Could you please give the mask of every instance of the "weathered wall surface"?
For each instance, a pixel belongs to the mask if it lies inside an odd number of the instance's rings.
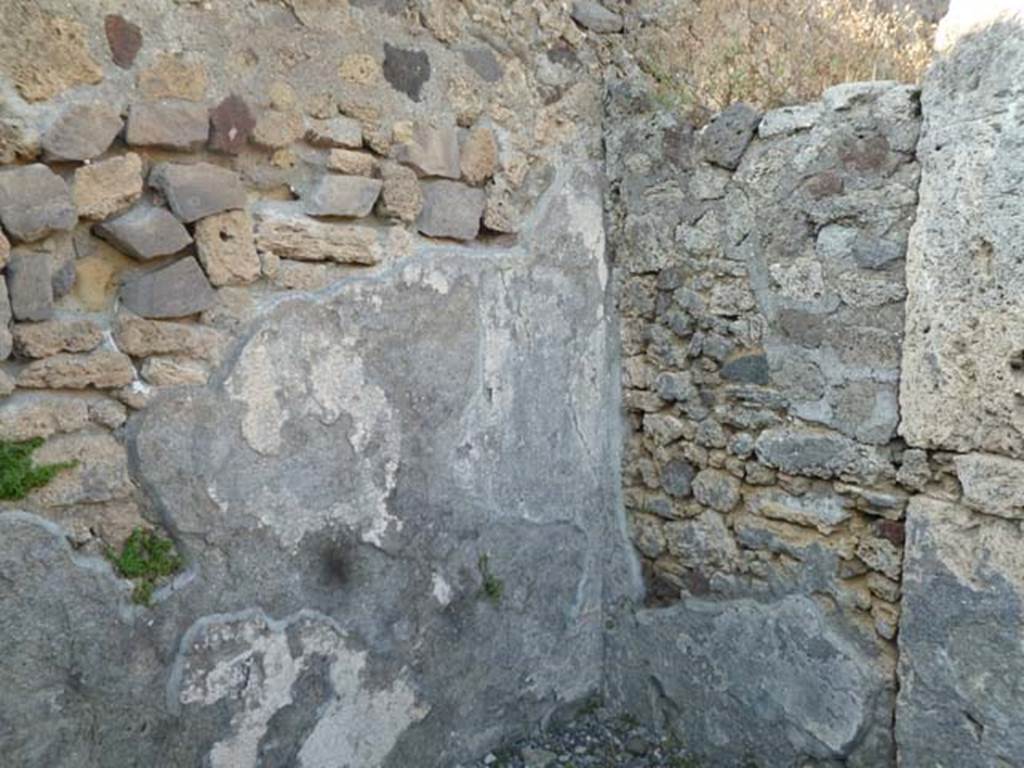
[[[0,7],[0,84],[0,220],[3,230],[0,439],[48,438],[36,461],[78,460],[77,466],[0,513],[0,750],[9,766],[448,766],[474,756],[600,689],[602,564],[618,486],[616,471],[614,329],[607,316],[600,145],[600,42],[590,42],[560,3],[193,2],[15,2]],[[142,524],[170,534],[187,566],[143,608],[100,555]],[[483,558],[500,594],[483,595]]]
[[[894,753],[890,732],[905,492],[896,478],[905,459],[896,432],[906,242],[917,199],[918,93],[913,87],[882,83],[840,86],[826,92],[823,102],[761,114],[738,104],[698,132],[667,115],[642,109],[642,99],[623,88],[613,94],[609,162],[617,216],[612,231],[622,329],[624,399],[630,421],[624,465],[625,502],[633,541],[642,558],[648,605],[673,605],[645,610],[614,633],[610,676],[627,700],[666,720],[707,760],[755,758],[773,765],[799,764],[801,760],[845,760],[858,765],[885,765]]]
[[[626,593],[608,608],[614,621],[607,648],[609,690],[628,707],[664,724],[710,765],[1017,765],[1024,751],[1021,741],[1021,510],[1019,244],[1021,240],[1019,145],[1022,8],[1003,14],[955,2],[939,36],[945,46],[921,90],[889,83],[850,84],[829,89],[819,103],[760,113],[738,104],[697,132],[626,86],[613,87],[608,107],[609,232],[622,334],[622,379],[627,417],[622,480],[629,531],[642,570],[645,608],[634,609]]]
[[[944,486],[914,499],[908,509],[903,618],[900,629],[900,691],[895,731],[904,765],[1015,765],[1024,753],[1024,632],[1021,481],[1024,477],[1021,386],[1021,243],[1024,236],[1021,101],[1024,96],[1024,9],[1019,2],[986,6],[954,2],[939,34],[944,51],[923,85],[924,122],[919,154],[922,164],[921,205],[908,250],[907,338],[903,353],[904,376],[901,387],[902,433],[909,444],[943,457]]]

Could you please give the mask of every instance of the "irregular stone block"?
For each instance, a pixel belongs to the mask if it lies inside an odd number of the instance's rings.
[[[76,169],[73,188],[73,198],[79,217],[91,219],[104,219],[128,208],[141,196],[143,188],[142,167],[141,157],[134,153],[129,153],[123,156],[112,158]]]
[[[369,214],[380,194],[383,183],[379,180],[362,177],[327,174],[320,178],[303,198],[305,213],[317,216],[362,217]]]
[[[460,162],[460,168],[463,179],[471,184],[479,184],[492,177],[498,166],[498,146],[492,130],[485,127],[476,127],[470,131],[461,147]]]
[[[135,378],[135,370],[128,356],[116,351],[103,349],[83,354],[71,354],[63,353],[32,362],[22,370],[17,379],[18,386],[26,388],[79,389],[94,388],[115,388],[130,384]]]
[[[395,157],[398,161],[411,166],[421,175],[455,179],[460,178],[458,133],[453,125],[438,127],[422,124],[411,126],[406,124],[395,127]]]
[[[145,319],[122,312],[118,317],[113,331],[115,341],[119,349],[133,357],[139,358],[157,355],[177,355],[217,362],[228,339],[222,332],[206,326]]]
[[[63,112],[42,137],[42,148],[48,161],[68,161],[79,162],[95,158],[105,153],[123,128],[123,122],[118,111],[105,103],[84,103],[72,105]]]
[[[467,65],[484,81],[492,83],[501,81],[504,74],[504,69],[492,50],[486,47],[462,48],[460,52]]]
[[[731,511],[737,506],[741,498],[739,481],[724,471],[713,469],[706,469],[699,472],[693,481],[692,489],[694,497],[701,504],[723,513]]]
[[[899,693],[894,724],[902,766],[985,766],[1012,765],[1024,752],[1024,654],[1024,539],[1018,522],[976,515],[959,506],[916,495],[910,499],[907,511],[907,540],[902,587],[902,614],[899,627]]]
[[[137,259],[145,261],[161,256],[174,254],[182,250],[192,242],[192,238],[178,219],[166,209],[145,204],[140,204],[123,214],[99,224],[94,227],[95,234],[107,241],[124,253]]]
[[[42,163],[0,170],[0,222],[15,241],[32,241],[41,239],[52,232],[71,229],[77,220],[70,192],[65,182]]]
[[[378,207],[378,214],[408,222],[415,221],[422,209],[423,197],[415,171],[393,163],[385,163],[382,168],[383,185]]]
[[[211,149],[229,154],[238,154],[246,145],[257,122],[243,97],[232,94],[226,98],[210,112],[211,131],[210,144]]]
[[[369,227],[317,221],[300,213],[266,207],[257,211],[256,246],[259,252],[274,254],[277,258],[302,261],[331,261],[343,264],[376,265],[383,259],[383,252],[377,231]]]
[[[132,276],[123,283],[120,293],[121,301],[128,310],[141,317],[157,319],[183,317],[203,311],[213,304],[215,295],[203,271],[194,258],[185,257],[169,265],[141,274]]]
[[[0,278],[0,360],[6,360],[10,355],[13,348],[13,338],[9,326],[12,318],[12,314],[7,287],[7,283],[5,278]]]
[[[761,113],[749,105],[741,102],[731,105],[714,117],[709,124],[702,129],[698,137],[698,145],[701,156],[706,161],[733,171],[738,167],[743,154],[750,143],[761,119]]]
[[[355,151],[344,149],[332,149],[329,154],[327,164],[329,168],[342,174],[373,177],[377,164],[375,158],[369,153]]]
[[[726,526],[723,516],[716,511],[706,510],[695,518],[665,524],[664,529],[668,550],[683,567],[699,569],[705,572],[720,570],[728,571],[734,567],[739,557],[739,552],[730,529]]]
[[[440,180],[427,182],[422,185],[424,201],[423,208],[416,222],[416,227],[419,232],[430,237],[441,237],[462,240],[470,240],[475,238],[479,232],[485,199],[483,191],[457,182]]]
[[[692,482],[696,474],[696,469],[688,461],[681,459],[671,459],[661,468],[660,477],[662,489],[670,496],[678,498],[684,498],[690,495],[692,490]]]
[[[763,517],[802,526],[815,528],[824,535],[829,535],[852,515],[844,498],[838,494],[813,492],[798,497],[777,489],[767,489],[762,491],[748,492],[746,496],[747,505],[750,511]]]
[[[309,121],[306,134],[306,140],[314,146],[331,148],[336,147],[354,149],[360,149],[363,145],[363,130],[362,125],[359,121],[348,117],[340,116],[327,119]]]
[[[758,137],[765,139],[780,136],[785,136],[814,127],[821,115],[821,104],[809,104],[808,105],[788,106],[770,110],[765,113],[757,128]]]
[[[799,426],[783,426],[765,429],[756,441],[755,450],[759,459],[766,464],[789,474],[823,478],[839,477],[868,478],[887,477],[895,473],[885,450],[872,446],[862,445],[839,433],[830,430]]]
[[[143,38],[141,28],[119,15],[111,14],[104,18],[104,28],[112,59],[117,66],[123,69],[129,69],[133,64],[142,46]]]
[[[1024,519],[1024,462],[990,454],[972,453],[954,456],[953,462],[963,491],[962,504],[983,513],[1011,519]]]
[[[91,320],[51,320],[43,322],[27,324],[21,323],[14,326],[13,335],[15,349],[20,356],[32,358],[43,358],[62,352],[87,352],[96,348],[103,341],[103,333],[99,326]]]
[[[160,54],[154,64],[139,73],[137,80],[138,87],[144,98],[150,100],[179,99],[197,102],[201,102],[205,97],[207,85],[207,74],[201,62],[189,60],[180,55],[170,54]]]
[[[428,82],[431,76],[431,65],[427,53],[421,50],[413,50],[400,48],[385,42],[384,47],[385,56],[382,66],[383,75],[389,84],[396,90],[404,94],[416,102],[420,101],[423,86]]]
[[[50,259],[46,253],[14,248],[6,272],[6,279],[13,315],[16,320],[27,321],[42,321],[52,317],[54,300]]]
[[[77,396],[70,396],[22,392],[0,404],[0,440],[13,441],[23,441],[38,437],[47,438],[54,434],[72,432],[86,428],[90,422],[88,401]]]
[[[6,265],[9,259],[11,250],[11,245],[7,238],[3,234],[0,230],[0,270],[2,270]]]
[[[186,358],[157,356],[146,359],[141,368],[141,374],[144,380],[154,386],[178,386],[201,385],[206,383],[209,377],[209,370],[199,361]]]
[[[33,455],[34,462],[45,464],[71,462],[75,465],[60,472],[48,483],[30,494],[30,499],[40,505],[61,507],[78,504],[95,504],[128,498],[135,490],[129,476],[125,447],[110,434],[102,433],[57,434],[45,442]]]
[[[259,278],[261,269],[253,238],[253,220],[247,211],[232,211],[202,219],[196,224],[195,235],[198,257],[212,285],[216,286],[248,284]]]
[[[1024,170],[1024,157],[1016,148],[1024,139],[1024,127],[1009,108],[1011,94],[1024,76],[1024,49],[1020,44],[1020,10],[981,33],[957,39],[950,26],[949,50],[930,73],[921,96],[924,121],[918,154],[921,165],[920,205],[910,237],[906,269],[908,290],[900,394],[901,434],[911,446],[965,452],[984,451],[1024,458],[1024,413],[1020,398],[1024,365],[1024,306],[1017,299],[1024,287],[1024,264],[1018,260],[1024,216],[1018,207],[1006,208],[1006,190],[1017,189]],[[976,9],[963,7],[981,26],[995,11],[1013,4],[996,3]],[[970,88],[965,87],[966,72],[970,72]]]
[[[236,172],[206,163],[185,164],[162,163],[154,168],[149,177],[149,184],[163,194],[173,212],[186,224],[226,210],[245,208],[246,203],[246,193]]]
[[[145,146],[187,151],[196,150],[208,141],[210,126],[210,115],[202,104],[178,100],[132,104],[129,110],[125,142],[133,146]]]
[[[574,0],[571,12],[571,18],[582,26],[596,33],[611,33],[620,32],[623,28],[623,20],[622,16],[607,9],[599,3],[592,0]]]
[[[808,596],[795,594],[775,599],[688,599],[665,609],[639,611],[633,621],[612,629],[607,646],[610,694],[644,722],[665,722],[697,764],[729,766],[783,766],[840,764],[883,767],[896,764],[891,730],[894,689],[892,665],[834,612]]]
[[[258,119],[252,133],[253,142],[262,147],[273,149],[286,147],[301,139],[306,133],[304,116],[296,112],[282,112],[274,110],[265,110]]]

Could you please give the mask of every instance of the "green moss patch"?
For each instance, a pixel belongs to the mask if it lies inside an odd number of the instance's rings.
[[[44,442],[41,437],[21,442],[0,441],[0,500],[10,501],[24,499],[32,490],[47,485],[59,472],[75,467],[78,462],[67,462],[37,466],[33,466],[32,455]]]
[[[107,556],[121,576],[134,581],[133,601],[142,605],[151,606],[153,593],[160,582],[181,569],[184,560],[175,552],[173,543],[170,539],[160,536],[156,531],[136,528],[124,543],[119,554],[112,548],[108,548]]]
[[[478,568],[481,578],[481,595],[496,605],[500,603],[502,597],[504,592],[504,584],[502,580],[497,577],[490,571],[489,558],[487,554],[481,554],[478,560]]]

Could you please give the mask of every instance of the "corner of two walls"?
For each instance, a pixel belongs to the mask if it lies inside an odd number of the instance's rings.
[[[1021,755],[1019,674],[1024,568],[1019,552],[1022,499],[1019,291],[1019,165],[1013,157],[1021,129],[1014,119],[1023,50],[1019,15],[975,31],[944,52],[924,83],[922,123],[919,89],[890,83],[847,84],[827,90],[820,102],[758,114],[739,104],[697,132],[626,83],[611,84],[607,115],[613,276],[620,314],[626,435],[623,462],[624,501],[630,533],[644,577],[646,607],[610,606],[606,667],[610,697],[666,726],[709,764],[881,766],[955,764],[1014,765]]]

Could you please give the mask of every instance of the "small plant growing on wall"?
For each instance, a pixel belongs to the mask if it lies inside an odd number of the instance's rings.
[[[160,536],[156,531],[136,528],[124,543],[119,554],[114,548],[107,548],[107,556],[121,576],[134,581],[133,601],[139,605],[151,606],[153,593],[160,582],[181,569],[183,563],[182,558],[175,553],[173,543],[170,539]]]
[[[42,438],[34,438],[26,441],[18,442],[0,441],[0,500],[9,501],[24,499],[32,490],[46,485],[60,472],[74,467],[78,462],[66,462],[36,466],[33,465],[32,455],[44,442]]]
[[[489,600],[495,605],[499,604],[503,595],[504,587],[502,580],[497,577],[491,572],[489,562],[489,556],[486,554],[481,554],[478,560],[478,568],[481,578],[481,588],[480,592],[481,596]]]

